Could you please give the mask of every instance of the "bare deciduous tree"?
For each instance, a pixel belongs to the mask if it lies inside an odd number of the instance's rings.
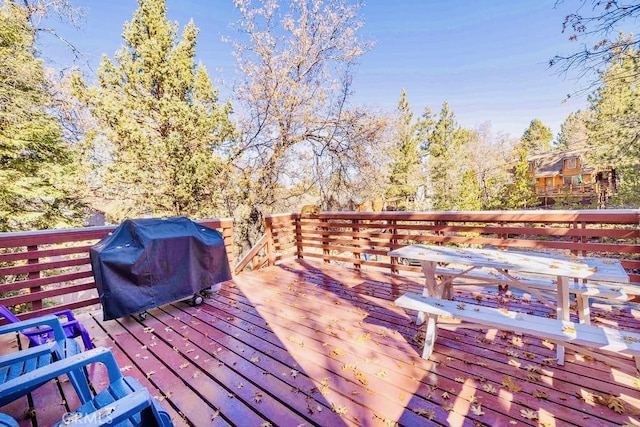
[[[241,78],[234,90],[243,108],[240,122],[243,138],[236,147],[233,158],[243,177],[242,183],[250,185],[244,201],[251,209],[250,217],[254,225],[260,224],[262,214],[276,211],[290,194],[287,189],[300,187],[302,183],[328,188],[330,184],[317,182],[326,178],[326,162],[336,169],[329,179],[336,179],[341,168],[348,169],[344,162],[362,141],[370,138],[358,138],[368,132],[360,128],[366,121],[362,111],[349,111],[347,107],[351,92],[352,72],[357,60],[371,46],[359,39],[357,33],[362,24],[358,18],[359,4],[350,4],[345,0],[294,0],[280,4],[275,0],[235,0],[241,16],[237,26],[242,35],[233,42]],[[310,169],[299,162],[306,159],[323,167]],[[308,179],[312,171],[321,169],[324,174]]]
[[[76,59],[82,58],[82,54],[72,42],[66,38],[54,27],[50,25],[52,23],[48,19],[53,17],[57,17],[64,23],[69,24],[77,28],[84,22],[85,15],[83,9],[74,5],[71,0],[2,0],[9,3],[13,3],[24,8],[25,12],[35,34],[48,34],[54,37],[63,43],[72,53]]]
[[[626,37],[620,37],[621,28],[627,23],[635,24],[640,14],[640,5],[637,1],[599,0],[579,0],[576,12],[567,15],[562,25],[562,32],[568,34],[570,40],[581,44],[573,53],[554,56],[549,62],[549,66],[557,67],[562,74],[572,69],[581,72],[582,77],[594,71],[599,73],[604,71],[615,57],[631,48],[638,50],[640,40],[636,34]],[[565,0],[556,0],[556,6],[563,4]]]

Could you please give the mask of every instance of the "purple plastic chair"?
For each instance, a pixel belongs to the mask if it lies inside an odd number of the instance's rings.
[[[109,380],[108,386],[95,394],[89,389],[88,384],[86,389],[76,389],[81,406],[73,412],[65,414],[61,422],[53,425],[62,427],[73,426],[124,426],[147,427],[153,426],[172,427],[173,423],[169,414],[138,380],[133,377],[123,376],[114,356],[108,348],[99,348],[77,354],[33,370],[0,385],[0,407],[22,396],[49,381],[60,376],[68,376],[75,372],[84,372],[88,365],[100,363],[106,367]]]
[[[75,338],[80,336],[84,345],[86,351],[95,348],[88,333],[82,324],[76,319],[70,310],[64,310],[52,314],[59,318],[67,338]],[[40,345],[54,340],[53,330],[50,327],[45,326],[19,331],[30,339],[30,347]],[[0,317],[4,317],[9,323],[15,323],[21,321],[6,307],[0,304]]]

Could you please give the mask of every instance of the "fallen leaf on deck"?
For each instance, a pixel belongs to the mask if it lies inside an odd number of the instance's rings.
[[[384,378],[388,376],[388,372],[385,370],[381,370],[377,372],[376,373],[375,375],[381,378]]]
[[[471,408],[471,412],[478,416],[484,415],[484,413],[482,410],[481,405],[472,405]]]
[[[538,390],[534,390],[533,395],[534,397],[543,399],[547,399],[548,396],[546,392]]]
[[[530,373],[527,375],[527,379],[531,382],[539,382],[541,381],[541,377],[540,376],[535,374],[536,373]]]
[[[340,405],[333,403],[332,403],[332,409],[336,414],[341,415],[345,415],[348,411],[345,405]]]
[[[610,395],[607,400],[606,403],[607,407],[611,409],[615,412],[619,414],[622,414],[626,412],[625,407],[625,402],[620,399]],[[599,399],[600,401],[600,396]]]
[[[537,420],[539,417],[537,412],[530,409],[521,409],[520,412],[521,416],[524,418],[531,420]]]
[[[370,333],[366,333],[366,334],[358,336],[356,339],[356,341],[361,342],[365,342],[370,340]]]
[[[491,394],[497,394],[497,389],[496,391],[495,387],[491,384],[488,383],[483,386],[483,391],[484,391]]]
[[[413,412],[419,415],[428,419],[429,420],[433,420],[436,415],[434,410],[428,409],[416,408],[418,409],[413,409]]]
[[[502,385],[512,392],[517,392],[521,391],[521,387],[515,382],[513,378],[509,376],[505,376],[502,380]]]

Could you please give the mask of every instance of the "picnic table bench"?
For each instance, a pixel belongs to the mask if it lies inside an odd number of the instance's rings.
[[[473,328],[491,328],[532,335],[542,339],[580,351],[584,354],[603,360],[613,365],[621,365],[618,361],[604,355],[594,353],[591,349],[628,355],[634,357],[636,369],[640,372],[640,334],[607,327],[602,327],[532,315],[501,309],[407,293],[397,299],[394,304],[403,308],[427,313],[427,330],[422,357],[427,360],[431,355],[437,334],[436,323],[439,317],[455,318],[468,323],[457,325],[458,327]]]

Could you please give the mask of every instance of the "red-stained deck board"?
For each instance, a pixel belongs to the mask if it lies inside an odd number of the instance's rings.
[[[266,414],[262,409],[268,397],[283,400],[281,396],[286,396],[288,404],[299,413],[307,417],[316,414],[313,419],[325,425],[333,425],[341,423],[340,418],[325,404],[320,407],[311,405],[309,394],[304,392],[314,386],[303,374],[297,374],[278,359],[278,348],[273,346],[257,337],[247,337],[242,341],[235,338],[241,332],[230,329],[235,327],[210,314],[206,307],[192,316],[187,313],[170,318],[164,317],[171,328],[182,329],[181,334],[189,338],[188,343],[213,354],[218,363],[212,374],[218,377],[218,368],[227,367],[236,371],[245,378],[238,378],[236,386],[244,391],[249,386],[256,390],[251,397],[254,408]],[[263,394],[265,389],[270,394],[266,397],[254,394]],[[190,319],[190,324],[184,323],[183,317]],[[222,313],[225,319],[230,316],[226,313]],[[301,421],[302,425],[308,421]]]
[[[492,330],[440,330],[431,360],[421,360],[420,333],[413,321],[416,313],[407,313],[391,303],[404,292],[421,292],[422,278],[401,278],[370,270],[357,271],[346,267],[300,260],[237,276],[198,308],[179,302],[150,310],[144,321],[135,316],[103,322],[100,309],[80,316],[98,346],[111,347],[125,375],[133,375],[159,399],[178,425],[296,426],[301,425],[339,426],[434,425],[577,425],[604,426],[640,422],[640,382],[631,359],[619,357],[625,364],[623,368],[613,368],[568,350],[564,367],[554,364],[555,347],[538,339]],[[494,288],[469,287],[456,291],[455,300],[551,315],[555,312],[544,305],[498,294]],[[640,310],[633,304],[611,306],[605,303],[593,303],[591,322],[640,329]],[[0,410],[15,415],[28,408],[25,398]],[[35,409],[40,426],[51,411],[43,411],[44,399]],[[90,372],[98,384],[104,381],[104,373]],[[51,390],[41,389],[36,397],[43,400]],[[614,412],[612,402],[622,404],[622,413]],[[64,394],[69,396],[69,383],[63,383]]]
[[[141,340],[145,335],[150,336],[140,329],[140,324],[134,316],[121,319],[102,323],[112,338],[116,347],[112,347],[121,368],[125,370],[124,374],[136,377],[150,390],[166,409],[178,415],[173,417],[175,425],[188,425],[192,423],[196,425],[229,425],[223,419],[215,416],[216,410],[211,407],[208,400],[202,397],[202,392],[206,396],[209,392],[209,388],[194,381],[194,386],[200,385],[202,390],[196,390],[191,386],[184,383],[166,364],[172,361],[165,355],[174,353],[172,349],[167,350],[165,344],[159,343],[152,347],[145,347]],[[184,414],[190,414],[190,420],[186,422]]]
[[[441,366],[438,372],[440,379],[438,386],[442,393],[456,388],[455,383],[461,378],[468,378],[469,376],[467,373],[473,368],[474,362],[469,360],[465,354],[465,366],[462,366],[458,372]],[[505,406],[509,406],[512,408],[511,415],[516,419],[519,415],[519,409],[527,409],[527,406],[520,406],[516,404],[505,403]],[[278,301],[282,302],[279,307],[287,306],[287,301],[283,291],[279,290],[278,289],[277,294]],[[504,378],[504,374],[494,375],[493,376],[495,380],[494,388],[497,390],[501,388],[501,382]],[[327,303],[331,304],[332,303],[332,299],[328,297],[319,297],[316,304],[321,305]],[[561,408],[546,408],[545,402],[543,401],[541,405],[542,409],[560,412],[566,403],[562,403]],[[549,358],[554,356],[554,353],[549,349],[543,349],[543,358]],[[343,342],[348,342],[349,338],[350,337],[338,336],[338,345],[344,346]],[[487,422],[491,418],[486,408],[482,417],[482,422]],[[480,359],[481,361],[475,362],[477,366],[479,365],[484,366],[486,362],[481,354]],[[585,414],[580,412],[581,413],[574,414],[574,419],[578,418],[582,418],[586,416]],[[326,305],[319,310],[326,312],[331,307]],[[449,384],[441,379],[447,375],[449,376]],[[542,392],[546,389],[543,386],[533,391]],[[472,349],[476,346],[476,342],[469,343]],[[487,378],[480,377],[479,381],[485,382]],[[460,347],[455,342],[451,345],[454,347]],[[301,292],[298,287],[296,291],[300,296]],[[376,315],[380,314],[381,310],[376,310]],[[388,346],[385,350],[388,354],[390,346]],[[569,396],[570,400],[576,400],[576,398]],[[449,365],[448,360],[442,363]],[[562,396],[561,399],[567,399],[567,396]],[[446,402],[439,402],[443,405],[446,406]],[[482,398],[483,393],[479,393],[479,397]],[[332,304],[335,304],[339,301],[334,300]],[[510,367],[511,371],[518,368]],[[534,366],[530,363],[525,365],[528,366]],[[258,291],[254,291],[254,295],[255,297]],[[280,308],[279,313],[282,314],[282,308]],[[488,374],[492,374],[492,372],[487,370]],[[259,292],[264,292],[261,287]],[[239,279],[237,279],[235,283],[239,283]],[[488,393],[485,397],[491,397]],[[575,376],[576,380],[581,377]],[[503,363],[507,363],[509,361],[505,360]],[[453,372],[448,373],[449,369]],[[392,366],[393,362],[388,364]],[[341,304],[344,309],[345,305]],[[486,383],[482,385],[490,384],[491,383]],[[251,275],[251,279],[255,278]],[[332,331],[334,335],[336,331]],[[273,305],[269,304],[270,308]],[[312,314],[319,314],[317,313],[309,313]],[[468,400],[471,400],[470,395]],[[501,417],[505,415],[504,414],[499,416]],[[292,308],[288,309],[292,311]],[[460,357],[459,353],[457,357]],[[401,361],[396,363],[402,363]],[[500,369],[502,369],[501,365]]]

